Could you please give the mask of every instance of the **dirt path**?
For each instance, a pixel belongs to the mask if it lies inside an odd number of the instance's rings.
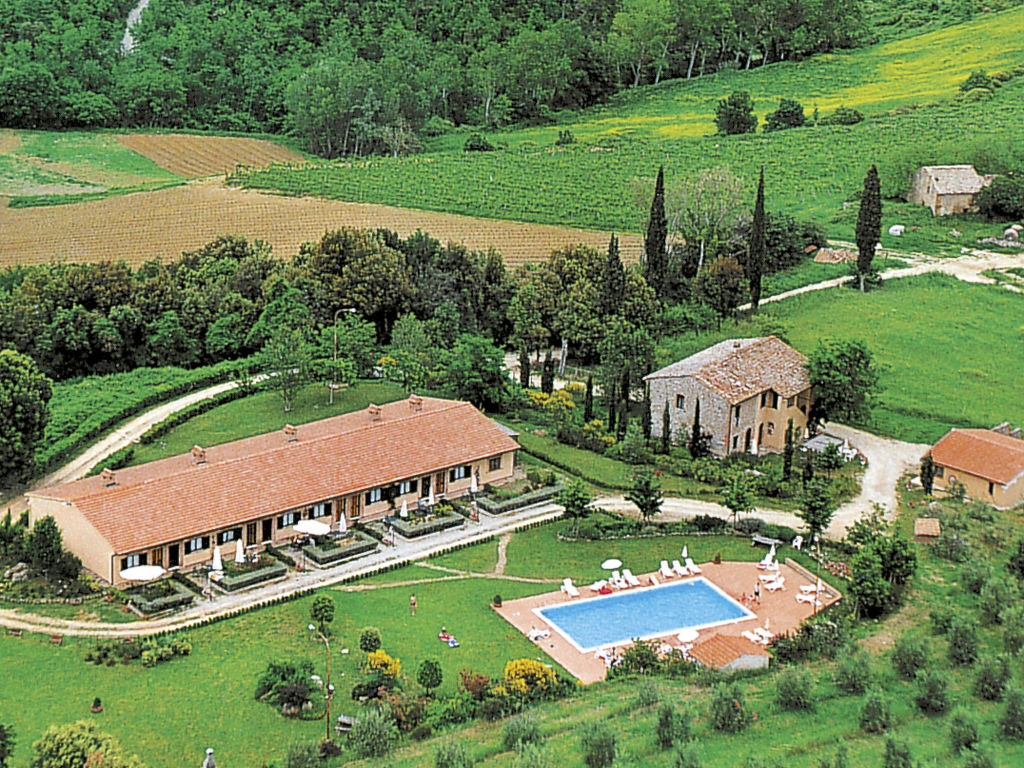
[[[512,536],[509,533],[500,538],[498,543],[497,558],[496,564],[493,573],[499,576],[504,575],[507,562],[507,549]]]

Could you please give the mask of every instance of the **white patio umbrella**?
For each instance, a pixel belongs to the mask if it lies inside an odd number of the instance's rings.
[[[686,545],[684,545],[682,549],[681,556],[684,562],[689,557],[688,554],[688,549]]]
[[[607,570],[612,570],[622,567],[622,562],[618,559],[612,558],[607,560],[606,560],[601,564],[601,568]]]
[[[215,546],[213,553],[212,562],[211,571],[223,571],[222,553],[219,546]]]
[[[776,556],[776,547],[774,543],[773,543],[770,548],[768,555],[769,562],[774,560]]]
[[[121,570],[119,575],[123,579],[129,581],[149,581],[158,578],[163,575],[165,571],[162,567],[154,565],[140,565]]]
[[[294,525],[294,531],[315,536],[323,536],[330,533],[330,525],[313,520],[303,520]]]
[[[235,563],[244,563],[245,561],[244,545],[241,539],[238,539],[236,543],[236,550],[234,560]]]
[[[478,492],[478,485],[477,480],[475,474],[471,475],[470,492],[474,494]]]
[[[408,517],[408,507],[407,500],[403,500],[402,506],[400,512],[400,516],[403,520]]]
[[[687,628],[679,632],[677,636],[678,640],[682,643],[691,643],[697,640],[699,636],[697,630],[691,628]]]

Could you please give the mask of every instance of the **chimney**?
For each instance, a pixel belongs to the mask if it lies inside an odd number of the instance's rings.
[[[416,412],[422,411],[422,407],[423,403],[422,397],[414,394],[410,394],[408,401],[409,405],[411,411]]]
[[[286,424],[283,429],[283,433],[285,436],[287,442],[295,442],[297,439],[297,429],[294,425]]]
[[[381,421],[381,407],[375,404],[371,403],[368,408],[369,420],[372,422]]]
[[[109,468],[104,468],[100,474],[104,487],[111,487],[116,485],[115,472]]]
[[[206,450],[198,445],[194,445],[191,450],[191,454],[195,463],[198,464],[202,464],[206,463]]]

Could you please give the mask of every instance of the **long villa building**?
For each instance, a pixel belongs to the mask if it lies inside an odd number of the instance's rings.
[[[381,519],[406,502],[413,507],[422,499],[454,497],[468,492],[475,475],[481,487],[510,480],[518,445],[509,433],[468,403],[413,395],[403,400],[278,431],[207,448],[196,446],[190,452],[28,493],[32,521],[51,515],[62,529],[65,545],[81,559],[85,567],[111,584],[121,584],[120,571],[136,565],[157,565],[168,569],[189,568],[210,560],[214,546],[232,545],[240,539],[247,548],[289,541],[295,534],[294,525],[304,518],[335,524]]]

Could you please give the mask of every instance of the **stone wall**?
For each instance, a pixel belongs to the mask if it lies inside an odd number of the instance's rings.
[[[658,378],[650,380],[649,388],[652,411],[651,415],[652,437],[661,439],[664,406],[668,402],[673,443],[684,444],[688,441],[695,415],[696,403],[700,401],[701,430],[712,434],[711,450],[715,455],[724,456],[727,450],[727,436],[730,407],[727,401],[719,394],[701,382],[689,376],[673,378]],[[682,409],[677,406],[677,395],[683,395]]]

